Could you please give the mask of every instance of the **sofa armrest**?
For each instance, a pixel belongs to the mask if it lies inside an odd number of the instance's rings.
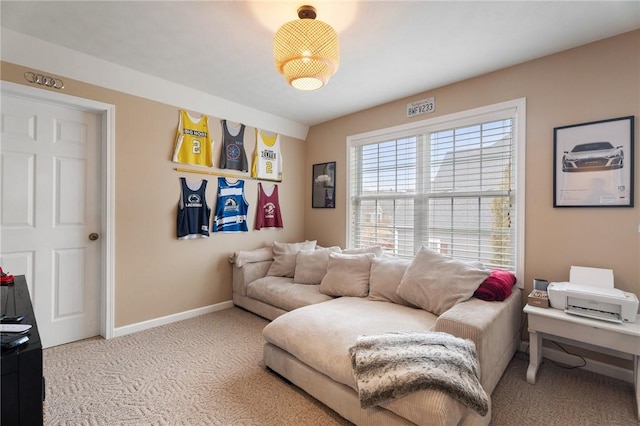
[[[232,288],[233,292],[246,297],[246,289],[249,284],[257,279],[265,276],[273,260],[273,249],[272,244],[264,247],[243,251],[238,251],[229,256],[229,262],[233,265],[232,270]]]
[[[249,263],[265,261],[269,260],[273,260],[273,246],[269,245],[264,247],[251,250],[243,251],[238,251],[232,254],[229,258],[229,262],[233,264],[238,267],[241,267]]]
[[[517,348],[520,338],[521,316],[521,303],[520,288],[514,287],[511,295],[504,302],[488,302],[473,297],[467,301],[457,304],[439,316],[435,323],[434,330],[448,333],[463,338],[472,340],[475,344],[480,363],[482,385],[489,394],[492,392]]]
[[[273,261],[269,260],[268,261],[264,261],[245,263],[241,268],[234,264],[232,270],[232,276],[233,282],[232,284],[233,292],[245,296],[247,295],[247,286],[254,281],[267,275],[267,273]]]

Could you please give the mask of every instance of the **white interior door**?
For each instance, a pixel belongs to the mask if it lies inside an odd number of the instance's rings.
[[[70,107],[2,94],[0,166],[1,189],[0,204],[0,264],[6,272],[16,275],[25,274],[29,288],[43,346],[50,347],[100,334],[100,312],[101,244],[99,239],[101,227],[101,178],[100,164],[101,119],[98,114]]]

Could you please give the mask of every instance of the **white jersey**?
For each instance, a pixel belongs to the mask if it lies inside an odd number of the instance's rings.
[[[256,149],[255,147],[251,176],[255,178],[265,180],[282,181],[282,166],[283,162],[280,145],[280,136],[276,133],[268,133],[256,128]]]

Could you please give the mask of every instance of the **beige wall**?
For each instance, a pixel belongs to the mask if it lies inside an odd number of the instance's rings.
[[[311,128],[306,143],[287,137],[283,139],[286,178],[279,187],[285,225],[284,231],[253,231],[243,234],[217,234],[206,240],[182,241],[175,240],[175,217],[179,190],[178,177],[183,175],[173,170],[171,158],[179,108],[62,77],[66,85],[64,93],[116,105],[116,273],[115,326],[119,327],[230,300],[231,296],[229,254],[237,250],[258,247],[273,240],[294,241],[304,238],[315,239],[322,245],[345,245],[346,237],[346,143],[347,136],[522,97],[527,99],[526,198],[526,231],[525,290],[530,291],[532,277],[542,277],[552,280],[567,280],[570,264],[614,268],[617,287],[640,294],[640,208],[582,209],[553,209],[552,204],[552,163],[553,127],[629,115],[640,116],[640,31],[633,32],[420,94],[325,123]],[[311,209],[311,164],[337,161],[337,209]],[[411,119],[405,117],[405,103],[428,96],[436,96],[436,113]],[[26,70],[39,72],[2,61],[1,79],[27,85],[22,75]],[[247,180],[247,197],[250,203],[250,224],[255,220],[256,181]],[[185,173],[188,179],[208,178],[208,203],[214,207],[215,177]],[[253,133],[250,127],[247,132],[247,155],[253,152]],[[636,205],[638,201],[638,175],[636,171]],[[636,149],[636,169],[640,163]],[[640,124],[636,122],[635,141]],[[220,137],[216,126],[214,137]]]
[[[72,80],[63,76],[55,76],[62,78],[66,84],[62,93],[116,105],[116,135],[115,264],[115,326],[120,327],[231,300],[231,268],[227,257],[235,251],[259,247],[274,240],[283,241],[297,241],[303,238],[304,211],[302,203],[303,195],[305,144],[301,141],[285,136],[282,140],[285,179],[280,185],[280,202],[285,226],[284,230],[252,230],[257,199],[257,181],[246,179],[246,196],[249,203],[250,232],[234,234],[214,234],[208,239],[180,241],[176,239],[176,212],[180,189],[178,177],[183,176],[190,180],[208,179],[207,200],[211,208],[215,207],[217,177],[190,173],[180,173],[174,170],[175,164],[171,162],[178,119],[178,107],[152,101]],[[2,80],[28,85],[23,76],[25,71],[36,71],[46,74],[46,70],[33,70],[2,61],[1,68]],[[220,117],[211,117],[217,162],[220,148]],[[254,127],[246,127],[245,138],[247,156],[252,157],[255,141]]]
[[[344,245],[346,241],[346,137],[352,135],[523,97],[527,100],[526,159],[525,277],[525,295],[530,291],[534,277],[557,281],[567,280],[570,264],[614,269],[616,287],[640,295],[640,208],[553,208],[553,127],[631,115],[636,116],[635,138],[638,142],[640,106],[640,30],[615,37],[403,99],[312,127],[307,138],[307,172],[313,163],[337,161],[337,207],[333,209],[312,209],[309,192],[305,192],[305,238],[316,239],[323,245]],[[410,119],[406,118],[406,103],[435,95],[436,113]],[[635,205],[640,203],[638,178],[639,150],[635,150]],[[306,174],[306,187],[311,188],[311,176]]]

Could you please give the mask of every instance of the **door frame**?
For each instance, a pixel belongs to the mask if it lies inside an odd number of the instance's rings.
[[[101,231],[100,302],[100,335],[106,339],[114,338],[115,310],[115,166],[115,105],[46,90],[6,81],[0,81],[0,94],[5,95],[11,95],[34,101],[69,107],[98,114],[101,118],[100,159],[102,173],[100,177],[101,197]]]

